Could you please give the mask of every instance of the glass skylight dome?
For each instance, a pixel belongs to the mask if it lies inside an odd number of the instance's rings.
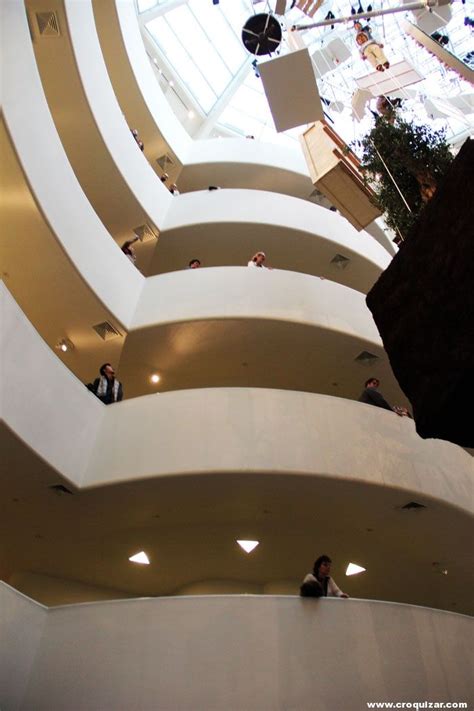
[[[185,127],[198,137],[217,135],[250,135],[258,140],[296,145],[301,127],[277,135],[261,81],[251,62],[256,58],[246,51],[241,41],[242,26],[252,13],[273,10],[276,1],[222,0],[215,6],[211,0],[137,0],[140,24],[151,56],[173,86],[186,110],[183,115],[200,117],[207,130],[195,133],[199,123]],[[403,60],[407,60],[424,79],[406,87],[401,86],[389,95],[403,99],[401,113],[404,117],[432,125],[435,130],[444,129],[451,142],[464,139],[474,128],[474,93],[472,85],[415,42],[402,28],[404,18],[414,23],[416,19],[411,11],[371,18],[370,25],[373,36],[384,44],[384,50],[392,65]],[[336,38],[348,49],[347,57],[336,66],[327,68],[316,62],[319,92],[324,101],[327,119],[346,142],[350,143],[368,132],[373,121],[370,109],[375,110],[375,99],[370,102],[361,121],[354,117],[351,104],[352,97],[358,87],[356,80],[374,70],[360,58],[354,38],[353,23],[301,31],[301,36],[312,57]],[[473,49],[472,27],[464,21],[474,14],[473,0],[450,4],[451,19],[445,25],[437,7],[429,11],[431,24],[439,24],[439,32],[448,38],[447,49],[469,65],[469,53]],[[322,5],[312,20],[295,7],[282,18],[285,32],[280,54],[288,53],[287,31],[293,24],[304,25],[323,19],[330,10],[336,18],[351,15],[351,0],[331,0]],[[401,0],[377,0],[371,3],[373,10],[400,6]],[[363,0],[362,6],[365,11],[371,0]],[[358,8],[358,2],[353,2],[354,10]]]

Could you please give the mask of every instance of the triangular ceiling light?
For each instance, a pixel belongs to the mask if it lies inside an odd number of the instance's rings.
[[[253,550],[259,545],[259,541],[251,540],[237,540],[238,545],[247,553],[249,553]]]
[[[349,576],[358,574],[362,572],[365,572],[365,568],[353,563],[349,563],[346,570],[346,576]]]
[[[150,564],[149,558],[148,557],[144,551],[142,551],[137,553],[130,557],[129,556],[129,561],[136,563],[148,565]]]

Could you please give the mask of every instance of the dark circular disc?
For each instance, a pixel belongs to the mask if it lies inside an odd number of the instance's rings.
[[[274,53],[278,48],[282,39],[282,29],[279,21],[273,15],[266,13],[260,13],[251,16],[245,24],[242,30],[242,40],[245,47],[251,54],[258,55],[264,55]]]

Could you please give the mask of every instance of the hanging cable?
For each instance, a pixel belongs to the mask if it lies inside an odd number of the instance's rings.
[[[404,196],[385,162],[383,158],[379,152],[373,141],[371,140],[372,145],[380,159],[382,163],[394,185],[399,194],[410,213],[412,213],[412,211]]]

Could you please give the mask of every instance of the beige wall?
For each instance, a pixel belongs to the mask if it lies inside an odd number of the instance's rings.
[[[13,574],[9,580],[9,584],[29,597],[49,607],[64,604],[71,604],[102,600],[111,600],[132,597],[131,593],[109,587],[103,587],[85,584],[79,581],[27,571],[18,571]]]
[[[79,485],[85,471],[89,454],[105,411],[106,407],[85,388],[43,341],[19,308],[4,285],[0,282],[0,301],[1,323],[0,356],[2,367],[0,378],[2,385],[2,418],[13,432],[41,457],[75,485]],[[26,357],[28,366],[24,367]]]
[[[4,680],[2,711],[129,711],[282,711],[366,711],[368,701],[472,701],[472,618],[415,606],[359,600],[303,600],[294,597],[224,596],[143,599],[67,606],[40,612],[33,621],[25,615],[25,607],[35,607],[3,583],[0,587],[14,640],[27,638],[33,624],[37,635],[29,640],[29,649],[12,644],[6,662],[14,672]],[[46,619],[44,632],[38,647],[41,616]],[[31,666],[31,650],[36,644],[37,654]],[[30,676],[17,672],[32,666]]]
[[[4,583],[0,581],[0,710],[5,711],[20,711],[24,695],[28,686],[31,671],[37,659],[37,654],[46,621],[47,611],[43,606],[25,596]]]

